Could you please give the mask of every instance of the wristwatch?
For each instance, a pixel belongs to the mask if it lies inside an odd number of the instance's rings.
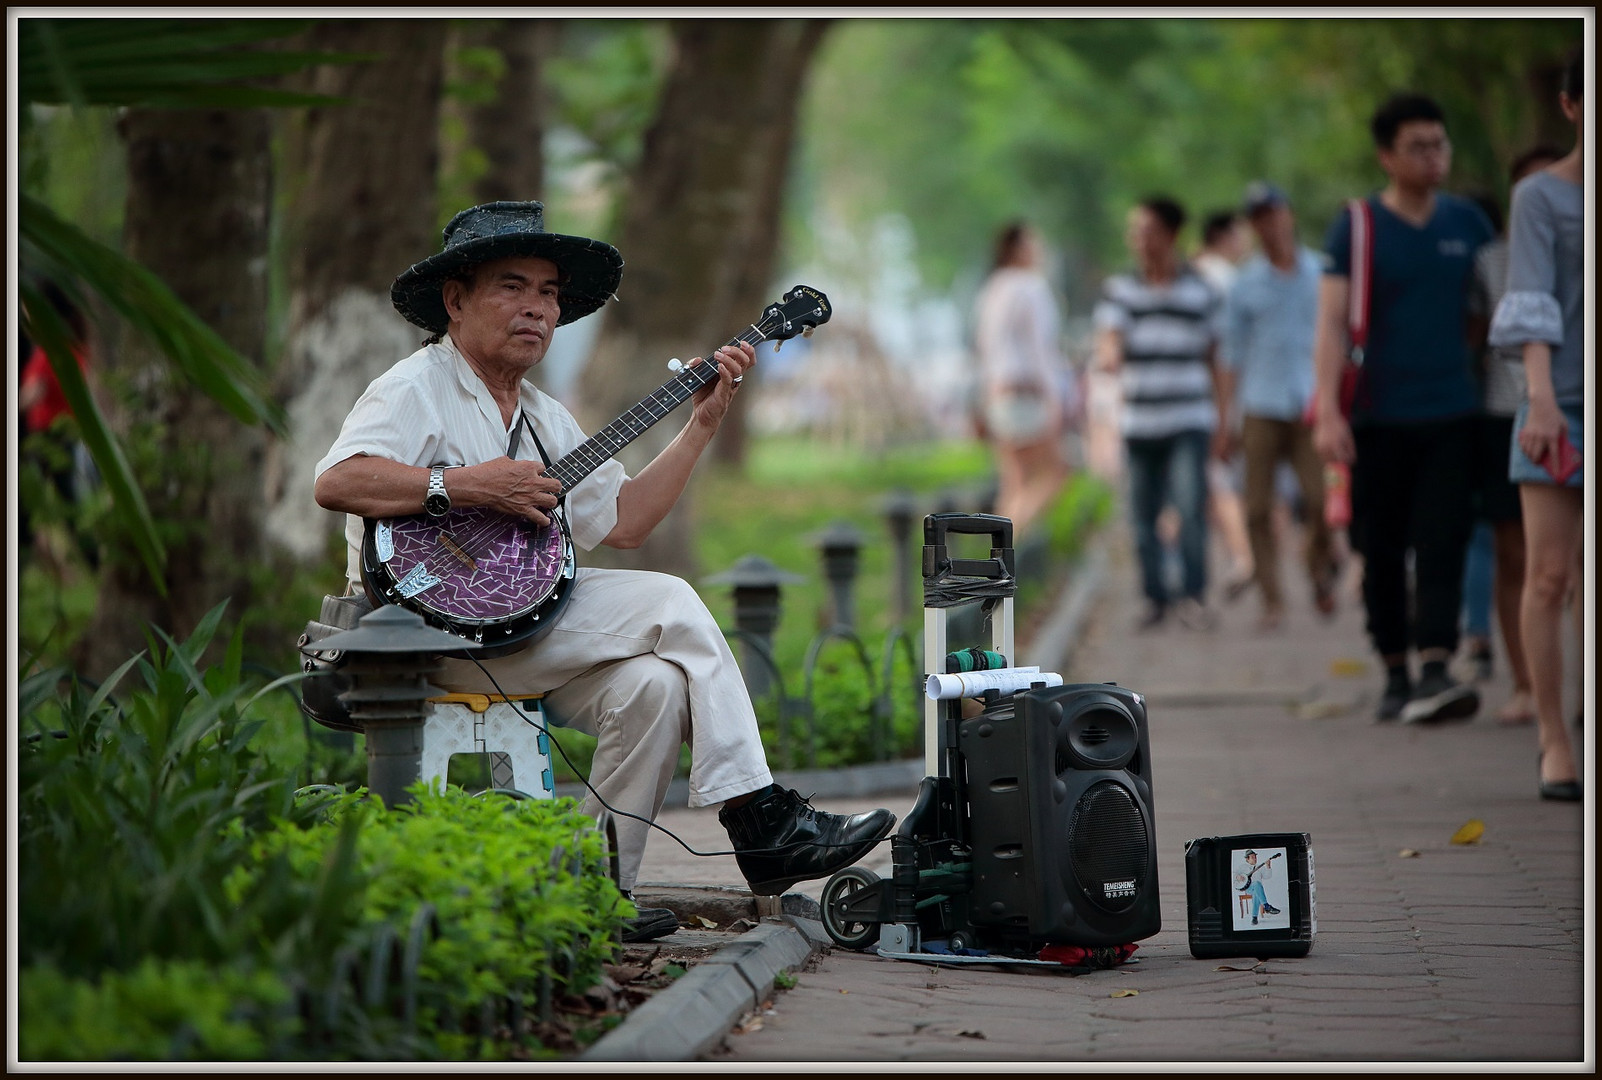
[[[441,517],[448,513],[451,508],[451,501],[445,487],[443,478],[445,467],[437,465],[431,468],[429,482],[423,503],[425,512],[435,517]]]

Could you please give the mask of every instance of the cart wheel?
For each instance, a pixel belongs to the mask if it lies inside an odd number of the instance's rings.
[[[878,942],[881,930],[880,923],[844,920],[835,911],[837,905],[860,890],[874,887],[880,883],[880,877],[872,871],[853,866],[837,872],[827,883],[821,897],[822,920],[826,931],[835,942],[844,947],[859,951],[868,949]]]
[[[972,935],[963,931],[958,931],[951,934],[948,941],[949,947],[953,953],[960,953],[974,947],[975,943]]]

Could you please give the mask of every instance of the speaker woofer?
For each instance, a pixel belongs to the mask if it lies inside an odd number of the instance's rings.
[[[1105,911],[1115,914],[1131,908],[1142,894],[1151,857],[1146,817],[1128,787],[1110,780],[1102,780],[1086,790],[1072,810],[1069,828],[1069,853],[1072,870],[1090,902]]]

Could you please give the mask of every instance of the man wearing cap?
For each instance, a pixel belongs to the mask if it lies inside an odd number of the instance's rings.
[[[374,381],[359,399],[317,469],[315,496],[320,506],[347,514],[351,592],[360,592],[363,519],[446,513],[453,507],[489,507],[545,526],[562,486],[544,468],[588,438],[567,410],[524,378],[545,357],[555,329],[598,310],[617,289],[624,263],[616,249],[601,241],[546,232],[539,202],[497,202],[463,210],[445,227],[443,250],[401,273],[391,291],[397,311],[432,335],[421,348]],[[771,895],[852,864],[887,835],[896,818],[886,809],[849,817],[819,812],[795,792],[773,785],[744,681],[720,630],[692,587],[676,577],[648,572],[578,567],[567,603],[555,625],[520,652],[481,662],[446,660],[434,683],[454,692],[542,693],[549,716],[597,738],[585,812],[616,811],[620,885],[627,894],[635,886],[650,824],[662,807],[684,743],[691,748],[690,806],[723,805],[719,814],[752,891]],[[575,546],[633,548],[643,542],[676,502],[755,357],[748,342],[717,350],[718,379],[695,395],[690,419],[669,446],[632,478],[614,458],[597,467],[565,496],[563,513]],[[670,911],[645,911],[624,937],[642,941],[677,928]]]
[[[1246,518],[1261,606],[1258,628],[1268,633],[1280,627],[1284,610],[1274,518],[1275,478],[1280,461],[1289,462],[1298,478],[1305,510],[1306,564],[1316,609],[1326,617],[1334,611],[1336,569],[1330,531],[1324,519],[1323,465],[1313,446],[1311,429],[1304,420],[1314,387],[1313,350],[1322,262],[1314,252],[1297,242],[1294,213],[1280,188],[1260,182],[1249,185],[1243,208],[1261,248],[1242,266],[1227,296],[1221,370],[1229,400],[1236,401],[1242,418],[1239,434],[1245,465]]]
[[[1412,93],[1394,95],[1377,109],[1369,121],[1379,163],[1389,182],[1364,201],[1372,224],[1371,273],[1367,278],[1368,339],[1350,417],[1342,414],[1339,387],[1350,344],[1348,314],[1354,278],[1351,210],[1338,214],[1325,239],[1330,261],[1321,284],[1316,348],[1315,445],[1324,459],[1352,465],[1353,543],[1364,559],[1363,595],[1369,636],[1387,671],[1375,719],[1415,724],[1470,719],[1479,709],[1479,693],[1449,676],[1446,664],[1458,647],[1464,558],[1472,527],[1474,461],[1479,393],[1472,373],[1471,348],[1483,341],[1485,318],[1472,310],[1476,250],[1492,239],[1493,228],[1473,201],[1439,191],[1450,170],[1451,148],[1440,106],[1428,97]],[[1421,675],[1415,685],[1409,670],[1409,652],[1417,649]]]

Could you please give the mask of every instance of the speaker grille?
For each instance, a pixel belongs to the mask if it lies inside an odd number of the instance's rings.
[[[1069,832],[1070,859],[1072,868],[1088,899],[1097,906],[1109,912],[1123,911],[1135,904],[1143,890],[1151,856],[1143,814],[1131,792],[1121,784],[1105,779],[1088,788],[1075,806],[1071,818]]]

